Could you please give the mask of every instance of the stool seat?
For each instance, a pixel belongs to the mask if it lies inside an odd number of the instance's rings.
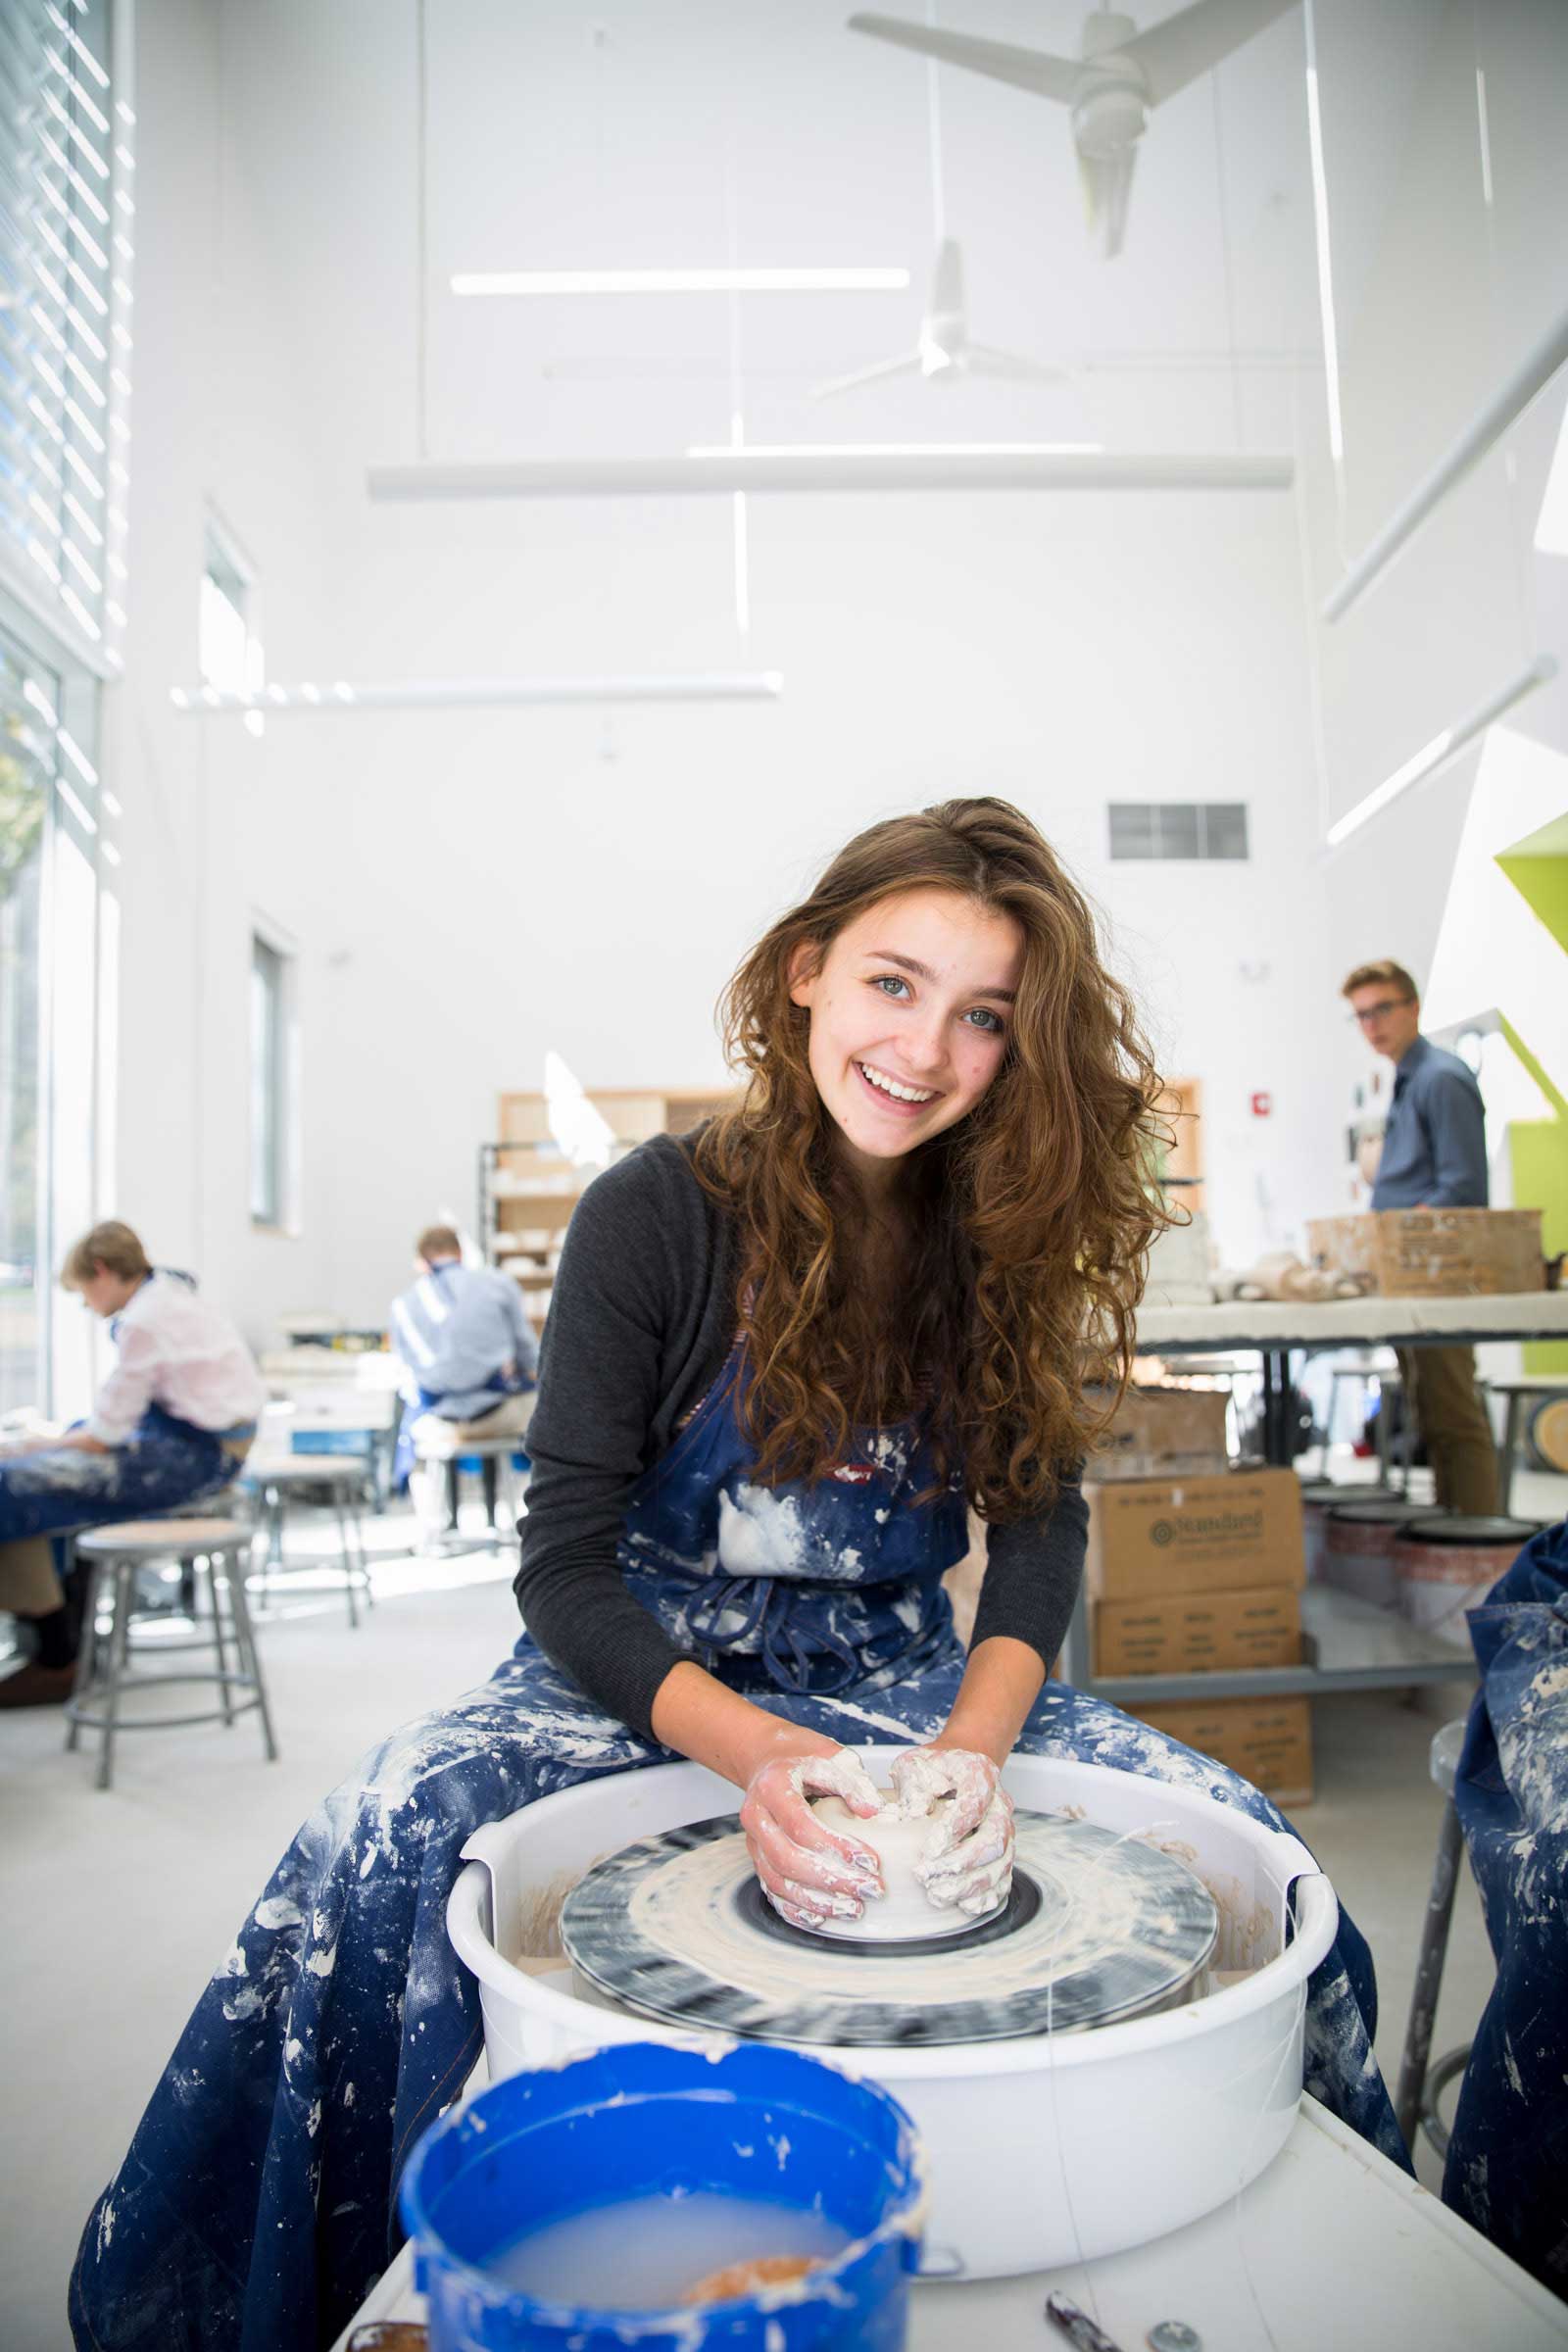
[[[369,1468],[367,1457],[335,1454],[306,1455],[291,1453],[285,1456],[248,1460],[244,1474],[246,1483],[253,1486],[311,1485],[329,1485],[347,1480],[362,1484]]]
[[[464,1436],[459,1433],[461,1425],[453,1424],[451,1435],[415,1433],[415,1450],[417,1458],[437,1461],[465,1456],[499,1458],[526,1448],[525,1435],[520,1430],[497,1436]]]
[[[116,1524],[86,1531],[74,1539],[77,1554],[99,1557],[143,1552],[171,1558],[250,1544],[251,1530],[236,1519],[217,1518],[153,1519]]]

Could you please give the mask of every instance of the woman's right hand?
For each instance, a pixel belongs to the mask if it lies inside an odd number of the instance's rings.
[[[830,1753],[774,1754],[759,1765],[747,1785],[740,1817],[752,1862],[769,1903],[791,1925],[811,1929],[834,1917],[859,1917],[866,1899],[884,1892],[875,1853],[819,1824],[807,1794],[835,1795],[855,1814],[868,1819],[880,1811],[881,1798],[863,1768],[850,1750],[842,1748]]]

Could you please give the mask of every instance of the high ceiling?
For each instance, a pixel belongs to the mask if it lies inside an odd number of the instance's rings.
[[[1090,240],[1065,109],[947,66],[937,70],[942,227],[962,246],[972,334],[1071,370],[1056,383],[898,379],[816,404],[810,386],[913,345],[936,249],[938,220],[927,64],[847,30],[845,0],[425,0],[422,209],[416,1],[323,9],[311,0],[227,1],[223,15],[223,96],[235,165],[249,185],[298,318],[316,411],[341,458],[354,466],[416,454],[421,337],[426,452],[444,458],[662,452],[729,437],[734,394],[750,440],[1032,438],[1192,450],[1277,447],[1289,431],[1288,354],[1302,383],[1318,345],[1300,9],[1294,8],[1155,113],[1141,144],[1124,253],[1107,262]],[[912,274],[904,294],[458,300],[448,287],[455,270],[722,265],[900,265]],[[1080,0],[941,0],[943,24],[1076,56],[1083,32]],[[1394,17],[1431,18],[1421,0],[1405,0]]]

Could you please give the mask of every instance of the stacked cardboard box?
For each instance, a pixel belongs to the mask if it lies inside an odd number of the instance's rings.
[[[1538,1292],[1544,1287],[1541,1209],[1417,1208],[1340,1216],[1308,1222],[1308,1247],[1313,1266],[1368,1279],[1378,1295],[1396,1297],[1492,1296]]]
[[[1261,1469],[1090,1483],[1089,1586],[1097,1674],[1177,1673],[1296,1664],[1300,1658],[1299,1593],[1305,1576],[1299,1483],[1291,1470]],[[1223,1761],[1279,1796],[1300,1803],[1310,1792],[1310,1726],[1307,1700],[1223,1700],[1135,1709],[1144,1719]]]
[[[1101,1439],[1085,1474],[1092,1480],[1102,1481],[1222,1473],[1227,1466],[1227,1395],[1221,1391],[1174,1388],[1131,1388],[1123,1396],[1111,1424]]]

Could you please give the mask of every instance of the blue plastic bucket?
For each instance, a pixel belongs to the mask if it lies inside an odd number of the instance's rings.
[[[772,2045],[739,2045],[719,2054],[651,2043],[621,2043],[554,2069],[513,2074],[442,2119],[417,2143],[399,2193],[403,2222],[415,2244],[416,2281],[428,2299],[431,2352],[625,2352],[629,2344],[657,2352],[903,2352],[909,2278],[919,2264],[924,2189],[917,2140],[906,2111],[878,2085],[851,2080],[819,2062]],[[523,2235],[557,2221],[650,2196],[712,2191],[818,2215],[850,2234],[841,2251],[800,2279],[721,2303],[641,2312],[596,2305],[588,2279],[579,2306],[546,2303],[509,2286],[484,2265]]]

